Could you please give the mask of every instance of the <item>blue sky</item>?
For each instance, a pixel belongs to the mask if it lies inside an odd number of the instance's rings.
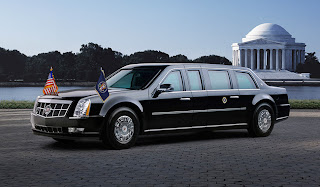
[[[307,43],[306,52],[316,52],[319,58],[320,52],[320,15],[319,10],[320,4],[319,0],[211,0],[121,0],[116,1],[98,0],[9,0],[0,0],[0,47],[12,50],[16,49],[29,56],[44,52],[57,50],[61,52],[71,51],[77,53],[83,43],[93,42],[105,47],[109,47],[124,54],[131,54],[138,51],[149,50],[160,50],[171,55],[183,54],[192,59],[205,55],[214,54],[227,57],[231,61],[231,44],[240,41],[251,29],[260,24],[269,22],[278,24],[285,28],[298,42]]]

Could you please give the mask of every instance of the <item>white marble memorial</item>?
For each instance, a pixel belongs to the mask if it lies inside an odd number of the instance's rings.
[[[251,68],[253,70],[282,70],[295,71],[298,64],[300,63],[304,63],[305,49],[306,44],[302,43],[296,43],[294,38],[283,28],[276,24],[269,23],[265,23],[257,26],[248,33],[245,38],[242,39],[242,43],[232,43],[232,62],[234,66],[238,66]]]

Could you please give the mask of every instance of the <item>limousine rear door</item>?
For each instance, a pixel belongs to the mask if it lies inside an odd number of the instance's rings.
[[[239,101],[239,90],[234,88],[234,84],[231,77],[231,72],[226,69],[208,69],[205,71],[206,79],[206,85],[208,88],[207,92],[208,96],[207,113],[206,117],[207,125],[235,125],[241,122],[241,116],[243,108],[241,108]]]
[[[236,87],[239,89],[239,104],[242,108],[246,109],[242,111],[241,118],[242,122],[247,122],[251,119],[251,115],[249,111],[253,110],[252,109],[252,103],[253,99],[256,95],[260,93],[260,90],[258,85],[256,81],[249,71],[243,70],[236,70],[232,73],[234,73],[234,78]]]

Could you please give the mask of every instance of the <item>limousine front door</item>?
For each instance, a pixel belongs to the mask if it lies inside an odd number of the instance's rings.
[[[146,131],[157,131],[172,130],[172,128],[184,127],[188,127],[192,122],[193,111],[192,106],[192,95],[190,91],[185,91],[186,87],[183,80],[187,80],[182,77],[186,77],[184,70],[175,70],[171,71],[161,83],[161,85],[164,84],[171,85],[171,89],[167,92],[163,92],[155,98],[151,98],[149,102],[149,110],[148,108],[149,116],[149,121],[148,126]]]
[[[191,100],[192,96],[190,91],[181,91],[177,92],[168,92],[160,94],[157,99],[150,100],[150,107],[151,117],[148,129],[154,129],[154,131],[166,130],[162,128],[170,128],[185,127],[189,126],[192,122],[192,117],[193,113]]]

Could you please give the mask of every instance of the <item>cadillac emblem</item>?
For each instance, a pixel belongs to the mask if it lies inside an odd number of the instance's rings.
[[[51,108],[52,109],[50,105],[47,105],[45,108],[45,114],[47,115],[51,112]]]
[[[105,81],[101,81],[98,85],[99,92],[101,93],[105,93],[107,90],[107,85]]]

